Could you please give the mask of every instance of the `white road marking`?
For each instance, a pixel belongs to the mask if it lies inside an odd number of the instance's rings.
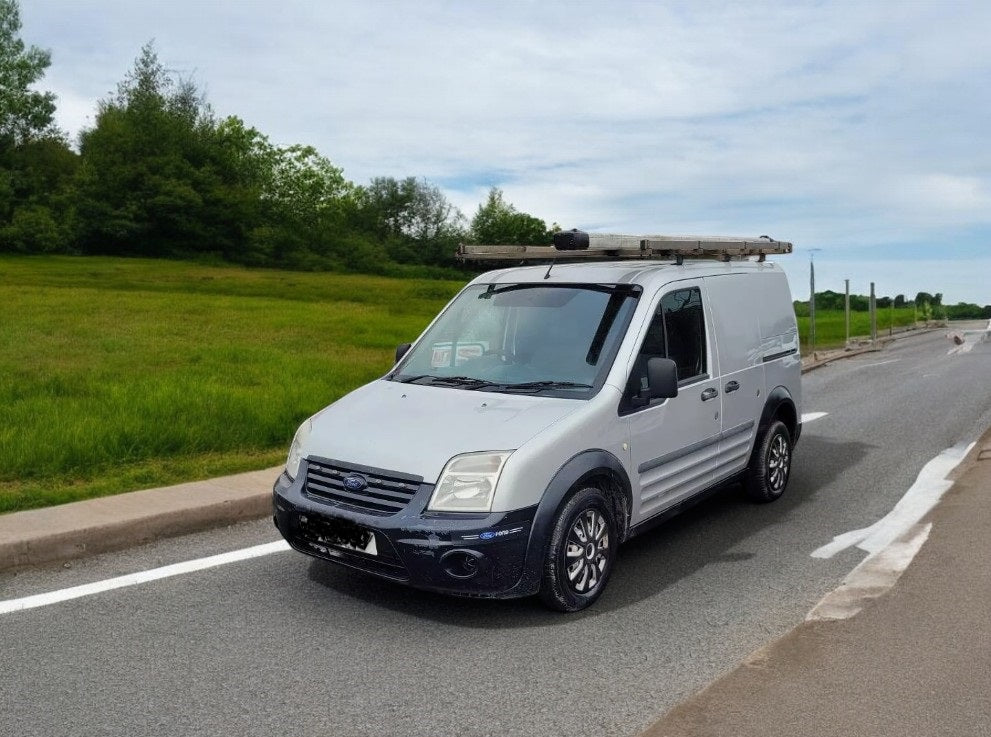
[[[914,525],[909,532],[876,554],[869,556],[851,571],[838,588],[828,593],[806,616],[806,621],[836,620],[849,618],[861,611],[868,602],[879,597],[895,584],[928,538],[932,527],[932,523]]]
[[[809,413],[804,413],[801,418],[801,421],[803,425],[821,418],[826,416],[829,414],[826,412],[811,412]]]
[[[828,558],[854,545],[870,554],[851,571],[838,587],[824,596],[808,614],[805,620],[833,620],[849,618],[859,612],[870,601],[879,597],[895,584],[928,538],[933,523],[921,524],[920,521],[954,483],[946,478],[976,444],[960,444],[944,451],[924,466],[915,482],[887,515],[870,527],[845,533],[835,537],[832,542],[813,551],[811,555],[817,558]]]
[[[950,349],[947,353],[947,355],[957,355],[969,353],[974,348],[975,342],[966,341]]]
[[[874,363],[864,364],[856,367],[861,368],[881,366],[902,360],[897,358]]]
[[[850,531],[834,537],[833,541],[813,551],[810,556],[817,558],[830,558],[849,547],[856,546],[869,553],[876,554],[902,535],[913,525],[919,522],[935,505],[953,483],[945,478],[963,459],[975,444],[959,444],[944,451],[925,465],[913,484],[889,513],[869,527]]]
[[[0,601],[0,614],[40,607],[116,589],[219,566],[243,560],[255,558],[291,549],[287,542],[280,540],[243,549],[126,575],[92,583],[12,600]]]

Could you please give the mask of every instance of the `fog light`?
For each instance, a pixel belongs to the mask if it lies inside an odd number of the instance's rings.
[[[477,575],[484,566],[485,556],[477,551],[464,549],[448,551],[440,559],[441,566],[446,573],[455,579],[469,579]]]

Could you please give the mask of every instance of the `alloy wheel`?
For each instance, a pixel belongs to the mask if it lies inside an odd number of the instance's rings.
[[[565,568],[569,585],[576,593],[587,594],[594,589],[602,579],[607,568],[610,542],[608,526],[605,517],[595,508],[582,511],[575,520],[568,534],[565,550]]]
[[[773,491],[777,491],[783,488],[787,480],[790,467],[790,450],[784,435],[777,434],[773,439],[768,450],[768,484]]]

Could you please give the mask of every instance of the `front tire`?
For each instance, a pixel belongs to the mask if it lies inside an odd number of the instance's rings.
[[[745,490],[752,500],[762,503],[776,501],[785,491],[790,475],[793,445],[790,432],[783,422],[774,420],[758,439],[749,465],[745,482]]]
[[[618,542],[615,520],[609,501],[599,488],[589,487],[580,490],[568,499],[559,512],[554,524],[546,556],[539,596],[548,607],[562,612],[576,612],[589,606],[597,600],[607,584],[615,561]]]

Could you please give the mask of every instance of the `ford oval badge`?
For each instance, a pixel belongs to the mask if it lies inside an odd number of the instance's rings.
[[[346,489],[354,492],[364,490],[368,486],[366,479],[362,476],[354,474],[343,477],[343,484]]]

